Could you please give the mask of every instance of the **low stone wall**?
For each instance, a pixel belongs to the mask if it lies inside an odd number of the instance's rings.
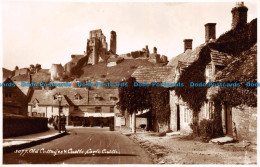
[[[232,110],[232,120],[235,124],[236,129],[237,133],[237,137],[239,141],[246,140],[251,142],[255,144],[257,143],[257,108],[255,107],[241,106],[237,106],[239,107],[233,107]]]
[[[48,120],[47,118],[35,117],[14,116],[13,116],[4,116],[3,119],[3,138],[5,138],[19,136],[41,132],[48,130],[48,125],[47,127]]]

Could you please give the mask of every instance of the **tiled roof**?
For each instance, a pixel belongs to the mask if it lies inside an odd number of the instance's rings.
[[[28,74],[21,74],[23,75],[18,75],[11,78],[13,81],[27,82],[29,82],[30,78]]]
[[[141,67],[137,68],[137,70],[131,76],[136,78],[137,82],[141,83],[146,82],[146,83],[159,82],[163,82],[165,79],[171,72],[173,68],[174,67],[163,66],[165,67]]]
[[[110,89],[102,88],[104,89],[99,89],[89,90],[89,105],[114,105],[116,104],[118,100],[116,100],[120,97],[118,97],[119,94],[118,89]],[[112,98],[114,97],[116,98],[115,100],[111,99],[112,96]],[[97,97],[102,97],[100,98],[95,98]]]
[[[66,96],[70,102],[74,105],[84,105],[88,104],[88,89],[82,88],[75,88],[67,87],[69,88],[63,87],[58,87],[52,90],[55,93],[53,94],[58,93],[59,93]],[[80,95],[80,99],[79,100],[75,99],[75,95],[76,95],[78,94]]]
[[[230,55],[226,53],[220,52],[216,50],[211,49],[211,57],[212,63],[213,61],[215,65],[222,66],[226,66],[227,64],[227,60],[231,58],[231,57]]]
[[[175,81],[175,76],[176,72],[174,71],[177,69],[173,68],[172,69],[170,73],[163,81],[163,82],[168,83],[174,83]]]
[[[14,82],[15,84],[24,94],[25,95],[27,96],[30,89],[30,87],[24,86],[23,87],[21,83],[23,82],[15,81]]]
[[[36,99],[39,103],[39,105],[59,105],[59,103],[58,99],[54,99],[54,95],[57,93],[54,91],[53,92],[54,88],[53,90],[34,90],[31,98],[29,102],[29,103],[33,103]],[[61,105],[63,106],[71,104],[67,101],[66,97],[63,97],[65,96],[61,94],[63,98],[62,97]]]
[[[166,65],[169,66],[177,67],[179,61],[184,62],[194,62],[198,57],[199,53],[203,46],[205,46],[205,44],[203,44],[199,46],[194,49],[195,50],[188,49],[183,53],[182,53],[179,55],[171,59],[169,63]]]
[[[3,80],[4,82],[7,78],[11,78],[13,74],[13,71],[9,70],[5,68],[2,68],[3,76]]]
[[[256,44],[248,50],[244,52],[236,59],[228,65],[225,69],[221,71],[216,74],[216,79],[221,82],[227,82],[240,81],[244,81],[252,79],[256,79],[254,75],[256,75],[257,71],[257,44]]]
[[[57,105],[59,104],[57,100],[54,100],[54,95],[59,94],[59,92],[62,96],[63,94],[62,105],[68,105],[72,106],[77,105],[115,105],[117,101],[109,98],[112,97],[116,97],[116,99],[118,99],[118,89],[104,89],[106,88],[89,90],[84,88],[73,88],[70,87],[66,88],[57,88],[50,90],[34,90],[33,94],[30,100],[30,104],[31,103],[36,99],[38,100],[40,105]],[[79,95],[81,99],[76,99],[74,95]],[[102,97],[100,98],[95,98],[97,97]]]

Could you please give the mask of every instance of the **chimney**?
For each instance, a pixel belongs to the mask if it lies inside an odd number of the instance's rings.
[[[211,39],[216,39],[216,23],[208,23],[206,24],[205,25],[205,41],[207,42]]]
[[[244,7],[244,2],[238,2],[237,4],[236,2],[236,7],[232,8],[231,12],[232,14],[232,29],[236,28],[238,26],[243,26],[247,24],[247,13],[248,9],[245,5]]]
[[[183,40],[184,44],[184,53],[187,49],[191,49],[192,51],[192,41],[194,40],[190,39],[185,39]]]

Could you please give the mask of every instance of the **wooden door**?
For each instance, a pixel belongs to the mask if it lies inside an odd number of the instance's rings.
[[[230,106],[226,106],[226,134],[229,136],[233,136],[232,123],[232,107]]]

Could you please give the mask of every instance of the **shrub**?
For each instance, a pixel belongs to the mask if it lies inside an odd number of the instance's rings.
[[[221,121],[214,119],[216,120],[212,120],[202,119],[204,120],[200,121],[199,126],[199,132],[200,136],[204,138],[205,139],[209,139],[217,137],[219,137],[223,136],[222,125],[221,126]]]
[[[213,136],[213,120],[209,120],[203,119],[199,124],[199,133],[201,137],[203,137],[208,138],[206,137],[212,138]]]

